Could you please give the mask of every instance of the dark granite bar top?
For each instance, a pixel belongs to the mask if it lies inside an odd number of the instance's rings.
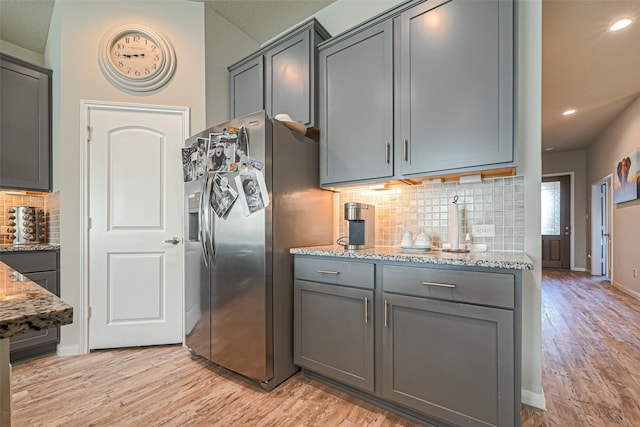
[[[307,255],[328,257],[393,261],[477,267],[484,267],[500,269],[533,270],[533,262],[524,252],[504,251],[495,251],[460,253],[447,252],[439,250],[411,251],[406,251],[399,248],[380,246],[370,249],[349,251],[339,245],[294,248],[290,249],[290,253],[298,255]]]
[[[7,252],[13,252],[36,251],[53,251],[61,249],[59,244],[43,244],[32,244],[18,245],[4,244],[0,244],[0,253]]]
[[[0,261],[0,339],[8,338],[12,336],[55,327],[73,323],[73,307]]]

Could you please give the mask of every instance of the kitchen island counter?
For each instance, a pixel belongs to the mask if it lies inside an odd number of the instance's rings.
[[[439,250],[431,250],[423,252],[408,252],[396,247],[378,246],[372,249],[358,250],[348,250],[338,245],[295,248],[290,249],[291,254],[302,255],[370,260],[407,262],[418,263],[493,268],[500,269],[533,270],[533,262],[524,252],[512,251],[495,251],[460,253],[447,252]]]
[[[0,244],[0,253],[24,252],[35,251],[56,251],[60,249],[60,244],[42,243],[40,244],[12,245],[13,244]]]
[[[33,331],[37,331],[73,323],[73,307],[0,261],[0,402],[0,426],[10,426],[11,420],[10,402],[11,396],[10,389],[9,338],[18,335]]]

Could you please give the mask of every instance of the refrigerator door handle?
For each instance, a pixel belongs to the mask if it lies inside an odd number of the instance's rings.
[[[214,183],[213,174],[207,174],[207,183],[205,192],[206,198],[204,209],[206,211],[205,226],[205,237],[204,244],[206,249],[207,255],[211,257],[211,260],[215,259],[215,252],[213,244],[213,239],[212,220],[214,217],[212,214],[212,209],[210,205],[210,202],[212,187]]]
[[[207,191],[207,183],[209,178],[207,174],[204,178],[203,176],[202,189],[200,194],[199,217],[199,229],[198,231],[200,240],[202,247],[202,254],[206,265],[208,268],[208,253],[206,245],[206,232],[207,220],[205,217],[205,204],[207,200],[206,189]]]

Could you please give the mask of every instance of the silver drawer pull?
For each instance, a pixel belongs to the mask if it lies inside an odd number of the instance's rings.
[[[341,272],[334,271],[322,270],[318,270],[318,273],[322,274],[326,274],[339,275],[340,273]]]
[[[422,282],[423,285],[439,287],[450,288],[454,288],[457,286],[454,284],[449,284],[433,282],[428,282],[424,281],[426,282]]]

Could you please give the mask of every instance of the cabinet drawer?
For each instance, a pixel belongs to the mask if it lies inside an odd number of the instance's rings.
[[[25,273],[45,271],[57,270],[58,266],[57,265],[58,253],[54,251],[49,252],[40,252],[6,253],[0,255],[0,261],[4,263],[13,269],[21,273]]]
[[[295,257],[295,275],[296,279],[350,286],[372,289],[374,288],[374,264],[368,263],[329,260],[321,259],[311,259]]]
[[[455,270],[450,270],[430,268],[383,265],[383,288],[385,292],[389,292],[484,305],[504,307],[514,309],[515,281],[513,276],[508,274]]]

